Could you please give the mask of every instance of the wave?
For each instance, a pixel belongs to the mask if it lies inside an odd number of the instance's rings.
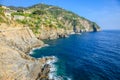
[[[53,59],[49,59],[46,63],[47,65],[48,63],[50,67],[50,71],[48,75],[48,76],[50,80],[64,80],[65,77],[67,80],[71,80],[72,79],[68,77],[63,75],[64,76],[61,76],[57,75],[57,68],[55,64],[53,63],[56,63],[58,60],[58,58],[54,56],[47,56],[42,58],[51,58]]]
[[[75,32],[71,32],[70,34],[73,35],[71,34],[75,34]]]
[[[41,49],[41,48],[51,46],[47,44],[44,44],[43,46],[35,48],[31,48],[33,49],[28,53],[30,54],[34,54],[34,50]]]
[[[57,68],[55,64],[58,60],[58,58],[54,56],[44,56],[40,58],[43,58],[47,59],[46,63],[41,66],[45,66],[43,65],[48,64],[50,67],[50,72],[48,74],[49,80],[65,80],[63,79],[67,80],[71,80],[72,79],[64,75],[61,76],[57,75]],[[48,47],[49,45],[48,44],[44,44],[44,46],[35,48],[32,49],[29,54],[34,54],[35,52],[34,51],[43,47]]]
[[[47,44],[44,44],[43,48],[44,47],[47,47],[51,45]]]

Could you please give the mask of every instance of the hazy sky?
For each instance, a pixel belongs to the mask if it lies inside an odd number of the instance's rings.
[[[82,16],[97,23],[97,24],[101,26],[102,29],[120,29],[120,0],[0,0],[0,4],[3,4],[9,6],[7,5],[11,6],[9,5],[16,6],[23,6],[25,7],[33,5],[39,3],[43,3],[53,5],[55,5],[63,8],[74,12],[81,16]]]

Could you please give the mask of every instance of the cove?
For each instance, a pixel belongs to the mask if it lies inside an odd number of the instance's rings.
[[[54,56],[59,60],[53,64],[56,70],[54,73],[57,78],[56,80],[120,80],[120,58],[120,31],[103,31],[99,32],[83,33],[82,35],[76,34],[72,35],[67,38],[63,38],[59,39],[46,41],[45,43],[49,45],[50,46],[43,47],[39,49],[33,50],[33,54],[29,54],[33,57],[38,58],[46,56]]]

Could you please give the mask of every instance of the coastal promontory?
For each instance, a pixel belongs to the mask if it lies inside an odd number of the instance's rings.
[[[58,7],[44,4],[38,4],[26,8],[22,7],[4,6],[0,6],[0,80],[49,80],[48,76],[49,70],[49,66],[47,67],[45,67],[46,61],[50,59],[48,58],[44,58],[36,59],[30,56],[29,55],[30,50],[32,50],[32,48],[40,47],[44,46],[44,44],[43,40],[46,39],[53,39],[62,38],[74,33],[93,32],[100,31],[100,27],[94,22],[91,21],[72,12]]]

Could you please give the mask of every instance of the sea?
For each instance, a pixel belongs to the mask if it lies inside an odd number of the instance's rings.
[[[44,47],[40,48],[34,49],[30,55],[31,56],[37,58],[39,58],[53,56],[56,60],[57,61],[51,64],[53,65],[51,69],[52,69],[49,75],[51,79],[58,80],[120,80],[120,31],[118,30],[107,30],[105,31],[95,32],[91,32],[79,34],[73,34],[66,38],[62,38],[53,40],[49,40],[43,41],[48,45]]]

